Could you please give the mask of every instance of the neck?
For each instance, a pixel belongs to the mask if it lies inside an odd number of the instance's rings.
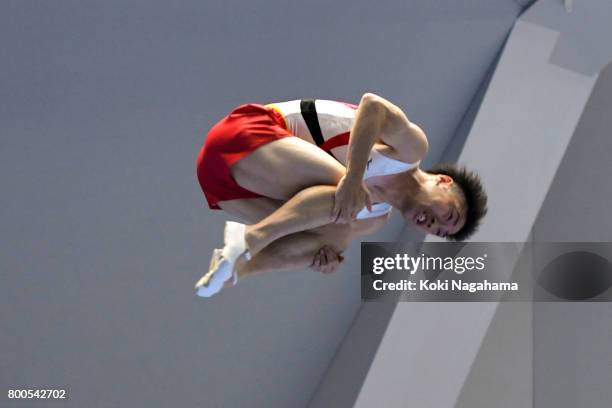
[[[402,211],[408,210],[414,206],[416,199],[424,189],[424,185],[428,178],[428,174],[419,168],[405,172],[372,178],[372,181],[367,184],[372,194],[374,201],[385,202]]]

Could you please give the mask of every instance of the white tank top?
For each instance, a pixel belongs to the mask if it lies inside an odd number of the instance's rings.
[[[372,177],[399,173],[407,171],[418,166],[420,162],[411,163],[407,163],[390,158],[377,151],[372,149],[363,178],[365,180]],[[364,219],[376,217],[389,213],[392,209],[391,205],[384,202],[373,203],[371,212],[365,207],[357,214],[356,219]]]

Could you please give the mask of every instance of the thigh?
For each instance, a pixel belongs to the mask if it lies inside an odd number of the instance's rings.
[[[305,188],[316,185],[336,185],[345,172],[344,166],[318,147],[296,137],[285,137],[261,146],[234,164],[231,169],[231,173],[236,182],[242,187],[260,195],[274,199],[286,200]]]
[[[250,224],[256,223],[268,216],[278,209],[283,203],[283,201],[273,199],[265,197],[260,198],[240,199],[221,201],[218,204],[221,209],[232,216],[236,217],[245,223]]]

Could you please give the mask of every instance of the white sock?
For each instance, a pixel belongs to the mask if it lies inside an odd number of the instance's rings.
[[[223,250],[223,256],[227,259],[233,262],[244,253],[248,251],[245,238],[245,233],[246,225],[228,221],[226,224],[224,234],[224,240],[225,246]],[[250,259],[250,254],[247,255],[247,259]]]

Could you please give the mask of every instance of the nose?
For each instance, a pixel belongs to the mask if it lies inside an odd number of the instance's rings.
[[[427,225],[426,232],[430,234],[436,235],[440,235],[441,231],[441,228],[443,224],[439,222],[435,216],[434,215],[429,221]]]
[[[428,223],[427,225],[428,229],[429,229],[435,226],[436,222],[436,218],[435,217],[431,217],[431,218]]]

